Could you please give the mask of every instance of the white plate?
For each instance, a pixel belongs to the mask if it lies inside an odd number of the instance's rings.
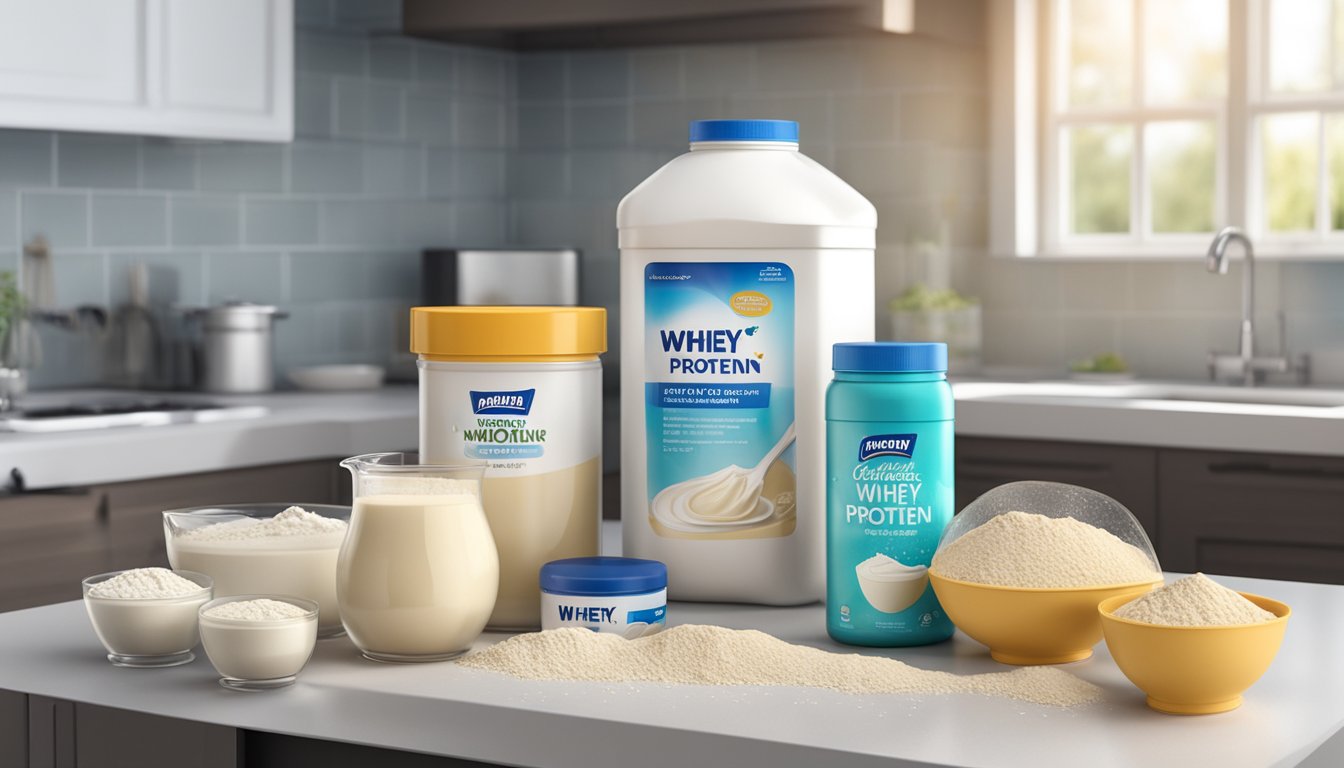
[[[321,365],[295,368],[288,371],[288,379],[300,389],[316,391],[338,391],[374,389],[382,385],[386,369],[380,366],[357,364],[345,364],[343,365]]]

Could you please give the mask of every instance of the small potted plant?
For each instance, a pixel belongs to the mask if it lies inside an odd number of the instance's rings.
[[[27,350],[30,346],[26,321],[26,302],[17,285],[14,273],[10,271],[0,272],[0,411],[12,408],[13,400],[25,392],[27,379],[25,365],[31,356]]]
[[[1075,362],[1070,365],[1070,374],[1073,379],[1085,381],[1110,382],[1127,381],[1134,379],[1134,375],[1125,359],[1117,353],[1109,352]]]
[[[898,341],[940,341],[948,344],[949,372],[956,374],[973,373],[979,371],[981,360],[981,307],[976,299],[965,297],[952,289],[932,289],[923,285],[915,285],[890,301],[888,307],[891,318],[893,338]]]

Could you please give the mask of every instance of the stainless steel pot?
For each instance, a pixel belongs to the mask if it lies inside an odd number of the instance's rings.
[[[246,393],[270,391],[274,385],[273,321],[288,317],[287,313],[273,306],[244,303],[227,303],[222,305],[194,310],[190,314],[201,321],[201,366],[200,385],[205,391],[221,393]]]

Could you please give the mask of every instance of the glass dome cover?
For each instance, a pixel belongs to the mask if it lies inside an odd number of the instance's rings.
[[[938,546],[939,553],[952,542],[996,517],[1014,511],[1038,514],[1052,518],[1071,518],[1109,532],[1147,555],[1155,570],[1162,571],[1152,544],[1139,521],[1124,505],[1109,496],[1091,489],[1070,484],[1041,481],[1019,481],[1001,485],[981,495],[956,515],[944,531]]]

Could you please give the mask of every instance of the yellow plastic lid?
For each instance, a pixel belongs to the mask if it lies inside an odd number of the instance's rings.
[[[411,309],[410,352],[435,360],[487,359],[502,362],[550,359],[587,359],[607,351],[606,328],[606,309],[596,307],[475,306],[452,306],[448,307],[416,307]]]

